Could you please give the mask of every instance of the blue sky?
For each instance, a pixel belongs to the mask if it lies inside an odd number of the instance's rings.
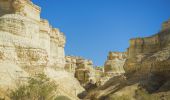
[[[65,33],[67,39],[66,48],[65,46],[66,55],[70,55],[81,56],[93,60],[95,65],[103,65],[107,57],[109,51],[126,51],[129,45],[129,39],[136,37],[142,37],[151,35],[157,32],[161,29],[161,23],[169,19],[170,17],[170,0],[33,0],[33,2],[41,7],[42,9],[41,17],[49,20],[49,21],[53,26],[58,28]]]

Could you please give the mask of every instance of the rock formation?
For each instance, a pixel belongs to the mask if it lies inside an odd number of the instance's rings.
[[[70,72],[78,79],[81,84],[85,84],[89,82],[90,80],[95,82],[96,80],[95,74],[95,70],[93,64],[93,62],[91,60],[85,59],[81,57],[71,56],[66,56],[66,63],[65,67],[66,71]]]
[[[30,0],[0,0],[0,77],[0,96],[5,97],[7,92],[11,89],[15,89],[16,85],[19,85],[18,82],[25,83],[27,82],[28,77],[33,76],[39,73],[44,73],[51,79],[55,81],[58,86],[56,95],[66,96],[73,100],[78,100],[77,95],[84,90],[79,83],[80,82],[83,86],[92,81],[94,82],[101,81],[103,71],[99,68],[93,69],[93,62],[80,57],[65,56],[64,48],[66,40],[64,34],[57,29],[52,27],[47,20],[41,18],[40,16],[41,8],[32,3]],[[162,30],[156,34],[152,36],[144,38],[136,38],[130,40],[130,46],[127,51],[127,59],[126,57],[126,53],[110,52],[107,60],[105,64],[105,72],[108,74],[114,74],[114,77],[109,80],[105,84],[91,92],[85,97],[88,99],[92,97],[97,99],[97,100],[109,98],[110,95],[121,95],[126,94],[131,95],[131,99],[134,99],[132,94],[135,94],[135,92],[138,88],[140,86],[145,89],[150,93],[166,92],[170,90],[170,26],[170,20],[162,24]],[[121,74],[124,73],[123,66],[125,70],[125,76]],[[76,78],[72,77],[75,76]]]
[[[162,30],[158,33],[152,36],[144,38],[140,38],[132,39],[130,41],[130,46],[128,50],[128,57],[124,67],[126,72],[127,77],[131,77],[133,74],[133,76],[138,78],[138,79],[142,80],[142,84],[147,90],[151,92],[158,91],[160,87],[161,87],[168,82],[170,78],[169,74],[168,74],[170,69],[169,65],[170,57],[170,21],[168,21],[162,24]]]
[[[106,60],[104,67],[105,72],[107,75],[113,77],[111,76],[115,76],[120,75],[125,73],[124,68],[123,68],[126,58],[126,53],[124,52],[109,52],[109,54],[107,58],[107,62]]]
[[[66,56],[65,58],[66,62],[65,66],[65,70],[73,74],[74,77],[75,73],[77,66],[76,61],[77,63],[77,57],[73,56]]]
[[[24,68],[31,66],[39,66],[43,67],[47,66],[64,67],[65,63],[64,47],[65,43],[65,36],[57,29],[50,26],[47,20],[41,19],[40,18],[40,8],[37,6],[33,4],[28,0],[12,0],[14,1],[7,0],[3,1],[1,0],[0,3],[3,5],[1,6],[2,13],[8,11],[5,6],[12,6],[10,10],[15,10],[9,14],[5,14],[0,17],[0,27],[1,35],[0,33],[1,47],[1,51],[2,59],[5,61],[9,61],[17,64],[23,67]],[[11,49],[4,50],[2,49],[5,48],[9,48]],[[24,15],[23,15],[19,13],[24,13]]]
[[[124,98],[128,100],[151,100],[149,99],[156,100],[154,99],[162,100],[160,99],[167,100],[168,100],[170,95],[170,74],[169,76],[170,70],[170,20],[162,24],[162,30],[156,34],[149,37],[131,39],[130,42],[130,46],[127,51],[127,59],[124,64],[125,74],[120,76],[113,77],[102,86],[91,92],[86,96],[86,99],[93,99],[102,100],[109,99],[107,100],[115,99],[117,96],[116,100],[119,98]],[[143,89],[147,92],[140,92],[138,97],[142,99],[136,99],[137,91],[141,91]],[[148,93],[152,93],[153,94],[148,94]],[[144,95],[144,97],[141,96]],[[148,97],[146,96],[149,95]]]
[[[0,86],[4,88],[11,88],[10,84],[14,84],[18,77],[16,75],[20,74],[20,78],[27,77],[31,75],[35,75],[35,74],[44,72],[50,77],[55,80],[59,80],[67,83],[66,85],[59,83],[65,89],[61,89],[60,94],[64,94],[69,95],[61,90],[67,89],[73,92],[69,92],[75,94],[70,94],[72,99],[77,99],[76,96],[83,89],[75,78],[64,71],[65,61],[64,47],[66,40],[64,34],[57,29],[52,27],[47,20],[40,18],[41,8],[32,3],[30,0],[0,0],[0,68],[0,75],[4,77],[0,77]],[[77,93],[74,92],[73,85],[77,86],[76,87]],[[59,73],[62,73],[63,77],[59,77]],[[73,84],[71,83],[76,82]]]
[[[100,85],[102,84],[104,80],[103,79],[105,76],[104,71],[104,67],[103,66],[99,67],[96,66],[95,69],[95,74],[96,82],[100,82],[99,86]]]
[[[140,38],[132,39],[130,41],[130,46],[128,49],[128,57],[126,63],[124,67],[127,73],[129,74],[133,72],[139,71],[143,71],[143,73],[147,73],[154,72],[158,71],[159,72],[170,69],[169,68],[168,65],[170,64],[166,63],[169,59],[169,52],[170,36],[170,21],[168,21],[164,23],[163,24],[162,30],[158,33],[152,36],[144,38]],[[166,65],[158,65],[164,63]]]
[[[78,58],[77,61],[77,66],[75,76],[80,82],[82,84],[88,83],[90,80],[95,80],[94,74],[95,76],[95,71],[93,67],[93,62],[91,60],[87,60],[82,58]]]

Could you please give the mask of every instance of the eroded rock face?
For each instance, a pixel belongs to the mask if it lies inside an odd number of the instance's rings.
[[[115,76],[120,75],[125,73],[125,72],[123,67],[126,59],[126,53],[124,52],[109,52],[109,54],[106,62],[105,63],[104,67],[105,73],[109,76]]]
[[[75,86],[77,86],[76,91],[78,93],[71,94],[71,98],[75,100],[77,99],[76,95],[81,91],[83,91],[82,87],[80,85],[77,80],[73,79],[75,78],[69,74],[65,71],[64,72],[65,60],[65,55],[64,48],[66,39],[63,33],[59,31],[60,30],[56,28],[52,28],[52,27],[47,20],[43,19],[40,18],[40,7],[39,7],[35,5],[29,0],[0,0],[0,67],[1,71],[0,72],[1,76],[3,76],[0,80],[0,86],[7,89],[13,88],[14,85],[15,87],[15,82],[18,78],[17,75],[20,74],[20,77],[28,77],[35,74],[40,73],[46,72],[46,74],[50,77],[52,77],[50,73],[52,73],[57,76],[54,78],[56,79],[52,78],[51,79],[62,81],[57,83],[57,84],[61,85],[66,83],[61,83],[63,82],[65,82],[69,83],[62,87],[68,91],[69,89],[71,92],[75,92],[70,84],[74,83]],[[64,94],[69,95],[63,91],[61,88],[60,95]],[[57,71],[58,71],[65,76],[61,78]],[[50,70],[46,70],[47,68],[52,69]]]
[[[57,85],[58,85],[57,92],[56,91],[57,95],[61,96],[60,95],[68,97],[72,100],[76,100],[80,99],[76,96],[79,94],[83,92],[84,90],[84,89],[80,84],[78,80],[74,77],[73,78],[72,74],[65,71],[57,71],[52,68],[47,67],[46,69],[45,67],[45,71],[44,69],[46,75],[50,77],[51,79],[55,80]]]
[[[76,63],[77,59],[77,57],[71,56],[66,56],[65,58],[66,62],[65,66],[65,70],[73,74],[74,77],[76,69],[77,67],[77,63],[76,65],[77,61]]]
[[[81,58],[78,58],[77,61],[77,66],[75,74],[75,76],[80,82],[82,84],[88,83],[88,82],[96,80],[95,79],[95,69],[93,67],[93,62],[92,61]]]
[[[170,29],[169,25],[170,25],[169,21],[168,21],[164,23],[163,26],[162,30],[158,33],[152,36],[144,38],[140,38],[132,39],[130,41],[130,46],[128,50],[128,57],[125,63],[124,69],[125,69],[127,77],[136,77],[139,81],[140,79],[143,85],[150,91],[156,91],[170,80],[170,75],[168,74],[170,70],[170,47]]]
[[[93,62],[90,60],[85,59],[81,57],[71,56],[66,56],[66,61],[65,70],[71,73],[78,79],[81,84],[85,84],[91,81],[96,82],[96,80],[95,71],[96,71],[93,66]]]
[[[169,98],[170,84],[170,32],[170,25],[169,21],[168,21],[163,24],[163,27],[161,31],[154,35],[149,37],[132,39],[130,41],[130,47],[128,48],[127,55],[127,59],[124,64],[125,74],[123,75],[110,78],[105,84],[101,86],[87,94],[88,95],[84,98],[87,99],[91,99],[102,100],[109,99],[107,100],[114,99],[118,99],[124,97],[125,99],[134,100],[138,100],[138,98],[136,98],[136,94],[138,94],[138,91],[145,90],[145,92],[141,92],[141,93],[142,94],[138,95],[140,99],[142,99],[144,94],[144,98],[149,99],[155,98],[152,100],[157,99],[165,99]],[[110,57],[110,59],[116,58],[118,57]],[[152,93],[153,94],[148,94],[148,93]]]

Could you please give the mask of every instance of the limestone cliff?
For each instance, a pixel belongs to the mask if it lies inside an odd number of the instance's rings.
[[[130,46],[128,50],[128,57],[124,67],[126,72],[127,77],[132,77],[132,75],[142,81],[142,85],[150,92],[159,91],[160,88],[169,81],[170,77],[168,73],[169,73],[170,66],[169,68],[170,57],[170,21],[168,21],[164,23],[161,31],[154,35],[149,37],[143,38],[131,39],[130,42]]]
[[[106,74],[111,76],[115,76],[120,75],[125,73],[124,68],[123,68],[126,58],[126,53],[124,52],[109,52],[109,54],[107,58],[107,61],[105,62],[104,69]]]
[[[71,99],[77,99],[76,95],[81,91],[83,91],[83,89],[78,82],[74,77],[69,75],[64,69],[65,63],[65,55],[64,48],[66,40],[65,35],[56,28],[52,27],[47,20],[40,18],[41,8],[34,4],[29,0],[0,0],[0,68],[1,66],[0,75],[4,77],[0,77],[0,86],[7,89],[12,88],[15,83],[16,79],[18,79],[18,73],[20,79],[28,77],[35,74],[40,73],[46,72],[48,76],[55,80],[59,79],[59,81],[69,83],[62,87],[65,88],[60,91],[62,95],[68,95],[65,91],[61,91],[65,89],[75,94],[69,94]],[[58,71],[63,75],[64,74],[65,76],[59,78]],[[65,83],[58,82],[60,85]],[[54,73],[52,78],[51,73]],[[75,88],[76,88],[77,93],[75,93]],[[75,84],[77,86],[74,88],[73,88]],[[73,84],[71,83],[76,82]]]
[[[86,97],[86,99],[103,100],[116,100],[124,98],[124,99],[131,100],[161,100],[161,99],[165,100],[169,100],[170,92],[170,74],[169,76],[170,70],[170,20],[162,24],[162,30],[156,34],[149,37],[131,39],[130,42],[130,46],[127,51],[127,59],[124,64],[125,74],[120,76],[113,77],[102,86],[89,93]],[[143,88],[146,92],[140,92]]]
[[[170,51],[170,24],[168,20],[167,22],[163,23],[163,27],[161,31],[154,35],[149,37],[144,38],[140,38],[132,39],[130,41],[130,46],[128,49],[128,57],[124,67],[127,74],[132,74],[130,73],[138,72],[140,75],[145,74],[145,75],[149,73],[164,73],[165,75],[164,71],[168,71],[169,69],[169,63],[168,63],[170,55],[168,54],[170,54],[169,49]]]

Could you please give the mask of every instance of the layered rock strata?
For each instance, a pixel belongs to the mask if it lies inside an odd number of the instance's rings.
[[[68,73],[64,72],[65,60],[65,55],[64,48],[66,40],[65,35],[56,28],[52,27],[47,20],[40,18],[41,8],[34,4],[29,0],[0,0],[0,66],[1,68],[0,75],[4,77],[0,77],[0,86],[9,89],[13,87],[12,85],[15,85],[15,81],[19,78],[21,80],[26,77],[40,73],[46,72],[48,76],[55,80],[60,80],[61,82],[65,82],[67,79],[67,83],[64,87],[64,83],[57,83],[65,88],[61,90],[59,94],[68,96],[68,94],[62,91],[65,89],[75,93],[70,95],[73,100],[77,99],[76,96],[78,92],[83,91],[83,89],[75,78]],[[66,76],[60,77],[59,78],[58,71]],[[73,88],[76,84],[76,93]],[[75,83],[75,84],[69,84],[69,83]],[[50,74],[53,73],[53,76]],[[17,76],[19,73],[19,77]]]
[[[149,37],[143,38],[130,39],[130,46],[128,50],[128,57],[124,67],[126,72],[127,77],[131,77],[132,75],[142,82],[140,83],[142,84],[150,91],[155,92],[153,91],[158,91],[160,87],[161,87],[169,81],[170,77],[169,73],[170,69],[169,63],[170,61],[170,21],[166,21],[168,22],[163,23],[162,27],[163,26],[161,31],[154,35]]]
[[[0,2],[1,5],[0,8],[2,11],[2,13],[7,11],[10,10],[14,10],[11,13],[2,15],[0,18],[0,27],[1,53],[3,61],[9,61],[17,64],[23,67],[24,68],[31,66],[31,67],[36,66],[47,66],[64,67],[65,63],[64,47],[65,43],[65,36],[57,29],[50,26],[47,20],[41,19],[40,18],[40,8],[28,0],[15,0],[11,1],[9,0],[3,1],[5,0],[1,1]],[[11,8],[6,9],[8,8],[5,6],[10,6]],[[9,49],[4,49],[7,48]]]
[[[96,70],[94,69],[93,62],[91,60],[85,59],[81,57],[73,56],[66,56],[66,62],[65,69],[69,72],[73,74],[79,81],[81,84],[85,84],[91,81],[96,82],[95,72]]]
[[[107,75],[113,77],[111,76],[115,76],[120,75],[125,73],[124,68],[123,67],[126,60],[126,53],[124,52],[109,52],[109,54],[107,58],[107,62],[106,60],[104,67],[104,70]]]
[[[76,73],[75,71],[75,76],[80,82],[81,83],[83,84],[89,82],[91,79],[92,81],[92,79],[94,75],[93,62],[92,61],[81,58],[78,58],[76,64],[77,64]]]
[[[77,57],[73,56],[66,56],[65,58],[66,62],[65,66],[65,70],[73,74],[74,76],[75,74],[76,69],[77,67],[77,63],[76,65],[77,61]]]
[[[169,54],[168,49],[169,51],[170,37],[170,26],[167,25],[170,25],[169,21],[168,21],[164,23],[163,22],[163,27],[161,31],[158,33],[152,36],[144,38],[139,38],[131,39],[130,42],[130,47],[128,49],[128,57],[126,63],[124,67],[127,73],[129,73],[137,71],[142,69],[146,71],[143,72],[149,73],[147,72],[154,71],[158,70],[159,67],[156,68],[154,67],[159,66],[162,70],[166,70],[163,68],[165,67],[166,69],[166,66],[162,66],[158,65],[158,63],[163,63],[169,59]],[[168,68],[168,63],[167,65],[167,70]],[[139,66],[140,65],[142,66]]]
[[[107,100],[122,98],[133,100],[139,100],[136,97],[137,91],[142,90],[146,90],[139,95],[138,94],[139,97],[148,100],[154,98],[153,100],[158,99],[163,99],[168,100],[170,93],[169,95],[170,87],[170,74],[169,76],[170,70],[170,40],[170,20],[165,22],[162,26],[162,30],[156,34],[149,37],[141,38],[135,38],[130,40],[130,46],[127,51],[127,58],[124,65],[125,73],[124,75],[113,77],[102,86],[93,91],[92,91],[85,97],[86,99]]]

